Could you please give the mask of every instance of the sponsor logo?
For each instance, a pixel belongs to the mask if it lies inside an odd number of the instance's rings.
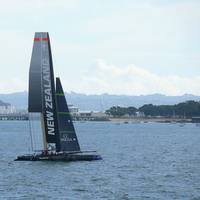
[[[51,81],[50,73],[49,60],[47,59],[43,59],[42,62],[42,72],[43,70],[42,76],[43,80],[44,94],[44,102],[46,118],[48,133],[48,134],[53,135],[55,135],[55,125],[54,121],[53,106],[52,96]]]
[[[76,138],[62,137],[61,140],[63,142],[71,142],[76,141]]]

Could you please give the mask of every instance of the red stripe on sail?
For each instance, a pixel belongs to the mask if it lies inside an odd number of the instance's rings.
[[[42,38],[43,41],[48,41],[48,38]]]
[[[40,38],[34,38],[34,41],[40,41]]]

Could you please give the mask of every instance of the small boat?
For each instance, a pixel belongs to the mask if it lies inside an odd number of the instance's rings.
[[[81,151],[80,147],[71,116],[68,107],[67,103],[61,83],[60,79],[56,77],[56,87],[55,87],[53,67],[49,35],[47,32],[36,32],[35,35],[31,61],[29,75],[29,85],[28,106],[28,110],[29,114],[33,113],[37,113],[40,117],[43,140],[43,149],[37,153],[36,151],[31,154],[27,154],[19,156],[14,160],[18,161],[85,161],[100,160],[103,158],[94,151]],[[33,149],[33,143],[32,146],[32,151]],[[32,138],[31,141],[32,144]]]

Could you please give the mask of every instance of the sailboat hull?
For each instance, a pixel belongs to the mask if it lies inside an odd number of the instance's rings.
[[[16,160],[15,158],[15,161],[63,161],[67,162],[74,161],[89,161],[98,160],[102,160],[102,158],[101,156],[97,154],[93,154],[77,153],[61,153],[63,154],[46,155],[39,154],[27,155],[18,156]]]

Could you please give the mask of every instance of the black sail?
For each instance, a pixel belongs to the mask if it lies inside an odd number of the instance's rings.
[[[40,41],[42,37],[42,33],[35,33],[35,35],[33,47],[31,60],[29,72],[29,85],[28,104],[28,111],[31,112],[41,112],[43,111],[42,106],[42,84],[41,80],[42,76],[41,70],[42,72],[41,63],[42,58],[41,53],[42,45]]]
[[[55,88],[54,77],[52,57],[51,52],[50,41],[49,36],[47,32],[36,32],[35,35],[33,48],[31,61],[29,75],[29,91],[28,112],[38,112],[42,114],[42,118],[44,127],[45,139],[47,144],[50,143],[56,144],[56,151],[60,151],[60,143],[58,127],[57,113],[55,94]]]
[[[56,95],[57,107],[58,121],[60,136],[61,147],[61,151],[80,151],[80,147],[78,141],[75,131],[70,113],[68,107],[65,97],[60,80],[59,78],[56,78]]]

